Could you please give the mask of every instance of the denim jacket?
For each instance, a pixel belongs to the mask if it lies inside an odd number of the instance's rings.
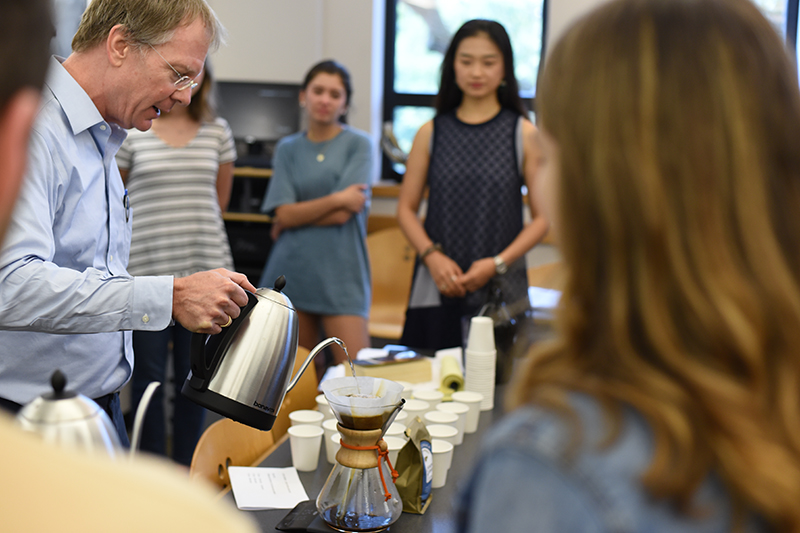
[[[506,532],[673,532],[691,533],[732,531],[731,504],[724,486],[716,475],[709,475],[693,498],[699,512],[691,516],[679,513],[668,501],[652,499],[639,480],[651,461],[653,447],[652,431],[641,415],[632,409],[625,407],[620,435],[609,447],[598,446],[607,434],[603,414],[598,403],[586,395],[573,394],[570,401],[580,421],[583,437],[572,462],[568,465],[563,457],[572,435],[569,425],[554,413],[532,406],[516,410],[492,429],[466,486],[461,489],[457,504],[456,531],[473,533]],[[755,518],[746,523],[745,531],[766,531]]]

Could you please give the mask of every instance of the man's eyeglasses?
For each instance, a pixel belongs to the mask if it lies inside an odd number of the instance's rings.
[[[180,74],[152,45],[148,44],[168,66],[175,72],[179,79],[174,82],[175,90],[181,91],[187,89],[193,89],[198,86],[198,82],[188,76]]]

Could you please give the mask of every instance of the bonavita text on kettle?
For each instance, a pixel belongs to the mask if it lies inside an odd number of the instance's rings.
[[[256,401],[254,401],[253,405],[258,408],[270,414],[274,413],[274,409],[271,408],[265,405],[260,404]]]

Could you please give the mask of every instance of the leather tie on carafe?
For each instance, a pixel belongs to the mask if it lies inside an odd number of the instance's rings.
[[[377,467],[384,488],[385,502],[392,498],[386,484],[380,462],[383,458],[389,467],[392,475],[393,483],[399,475],[394,469],[388,456],[388,445],[381,437],[382,429],[368,430],[357,430],[345,427],[339,424],[338,428],[341,435],[340,442],[342,448],[337,454],[337,462],[349,468],[363,469]],[[374,450],[376,454],[376,458],[364,457],[359,453],[346,452],[348,450],[359,452],[366,452]],[[374,442],[378,439],[375,445],[358,445],[367,442]],[[350,441],[358,444],[345,442],[345,438]]]
[[[391,500],[391,495],[386,484],[380,463],[381,457],[385,460],[391,472],[392,478],[392,482],[394,483],[399,475],[394,468],[389,457],[388,446],[384,440],[380,439],[376,445],[372,446],[354,446],[346,443],[340,437],[340,443],[342,447],[353,450],[361,451],[376,450],[378,461],[378,470],[384,489],[385,501]]]

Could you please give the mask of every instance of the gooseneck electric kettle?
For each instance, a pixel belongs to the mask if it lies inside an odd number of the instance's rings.
[[[24,430],[40,435],[43,440],[57,445],[115,457],[124,452],[112,421],[97,403],[85,396],[73,391],[66,390],[67,378],[60,370],[55,370],[51,377],[52,392],[46,393],[36,398],[20,410],[16,417],[16,424]]]
[[[293,388],[308,365],[321,350],[334,343],[344,346],[342,341],[333,337],[323,341],[313,348],[293,379],[291,375],[294,368],[298,339],[298,323],[297,314],[288,297],[280,291],[285,287],[285,279],[282,275],[276,280],[274,288],[261,288],[254,294],[248,292],[249,301],[230,325],[217,335],[194,334],[191,343],[191,370],[182,388],[183,395],[198,404],[231,419],[261,430],[271,429],[286,393]]]

